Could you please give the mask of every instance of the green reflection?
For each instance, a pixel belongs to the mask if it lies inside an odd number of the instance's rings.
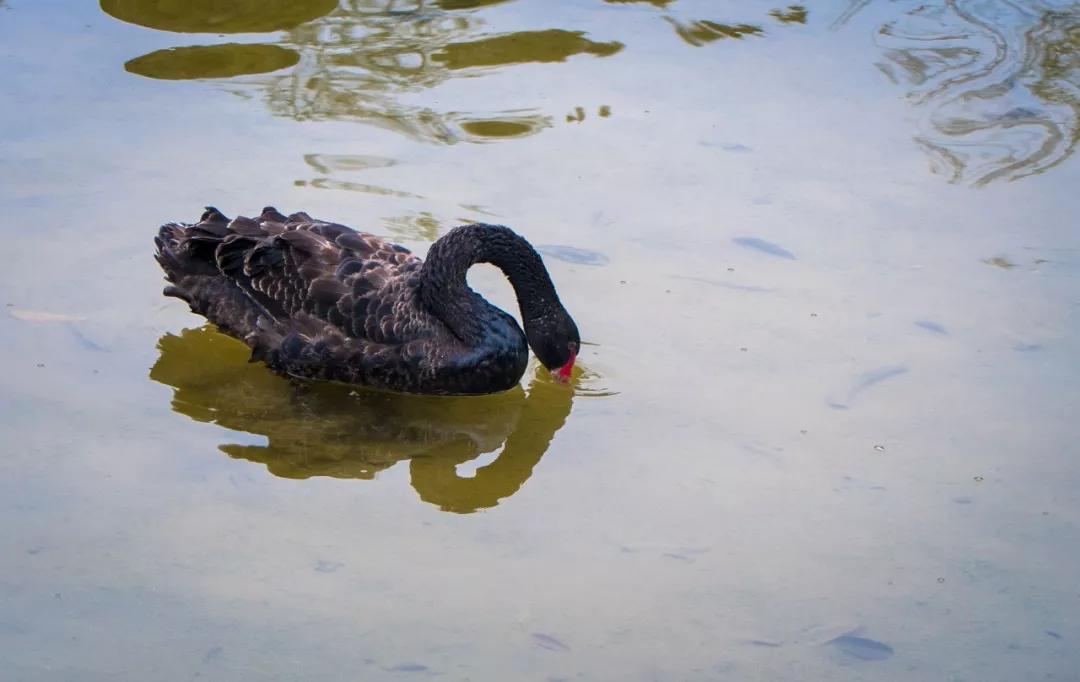
[[[468,134],[477,138],[509,138],[522,137],[534,134],[551,124],[545,117],[528,117],[508,118],[464,120],[460,122],[461,128]]]
[[[390,196],[402,198],[423,198],[422,196],[407,192],[365,183],[329,178],[315,178],[311,180],[298,180],[294,182],[294,186],[307,186],[319,189],[339,190],[364,193],[382,196]]]
[[[264,464],[271,473],[284,478],[303,479],[315,476],[368,479],[401,460],[410,460],[411,483],[422,499],[447,511],[466,513],[490,507],[517,491],[526,481],[572,410],[573,390],[537,376],[526,393],[519,387],[503,394],[465,398],[398,395],[327,383],[296,384],[248,361],[249,350],[243,344],[206,327],[163,336],[158,343],[160,355],[149,377],[174,389],[172,409],[195,420],[266,437],[266,445],[223,444],[219,448],[231,457]],[[501,448],[497,460],[478,469],[473,477],[459,477],[455,466]]]
[[[561,62],[572,56],[580,54],[591,54],[597,56],[610,56],[620,51],[625,46],[617,41],[602,43],[586,39],[584,32],[549,29],[541,31],[529,31],[501,35],[476,41],[450,43],[433,55],[433,60],[451,69],[497,66],[520,63],[540,63]]]
[[[985,259],[981,262],[1007,270],[1010,270],[1016,267],[1016,263],[1014,263],[1007,258],[1002,256],[996,256],[991,258]]]
[[[515,139],[551,126],[550,117],[509,112],[480,116],[472,112],[440,112],[430,108],[404,104],[397,98],[402,93],[438,86],[466,68],[532,62],[561,61],[575,54],[607,55],[619,51],[621,44],[590,41],[582,33],[557,30],[511,34],[480,40],[468,40],[479,29],[479,19],[470,14],[441,13],[431,8],[421,14],[391,15],[380,13],[340,12],[289,32],[287,43],[305,56],[298,68],[262,84],[268,106],[276,114],[303,120],[360,120],[418,139],[447,144]],[[489,121],[509,122],[509,126],[485,125]],[[540,45],[546,37],[553,46]]]
[[[747,36],[759,36],[763,34],[763,29],[759,26],[747,24],[724,24],[708,20],[701,20],[688,23],[682,23],[670,17],[665,17],[674,27],[678,35],[687,43],[693,46],[701,46],[716,41],[726,39],[741,39]]]
[[[303,121],[352,120],[371,124],[417,139],[446,144],[514,139],[536,132],[551,124],[550,117],[530,114],[526,120],[515,112],[535,110],[524,105],[493,112],[447,112],[405,102],[401,96],[437,86],[469,69],[529,63],[557,63],[579,54],[610,56],[624,48],[621,42],[595,42],[579,31],[553,29],[477,37],[484,23],[479,12],[455,10],[480,8],[493,2],[433,2],[421,0],[404,5],[388,0],[350,0],[331,12],[319,4],[320,17],[309,2],[303,5],[315,19],[286,30],[277,45],[300,56],[290,69],[226,85],[229,90],[250,99],[254,90],[274,114]],[[215,13],[209,10],[165,10],[144,2],[105,7],[122,18],[166,25],[159,15],[172,17],[172,25],[181,26],[178,17],[184,17],[188,28],[230,21],[236,26],[242,17],[252,17],[249,4]],[[169,68],[170,77],[204,78],[207,72]],[[156,65],[149,55],[132,61],[136,68],[147,60]],[[155,53],[155,61],[166,57]]]
[[[1074,83],[1080,82],[1080,25],[1071,25],[1061,30],[1060,38],[1055,41],[1050,41],[1047,45],[1042,58],[1042,66],[1045,80],[1052,82],[1056,80],[1067,81]]]
[[[300,56],[294,51],[273,45],[243,44],[222,44],[224,45],[182,47],[160,50],[129,61],[124,66],[128,72],[151,78],[169,80],[184,80],[202,78],[227,78],[243,75],[267,73],[292,66],[298,63]]]
[[[1059,28],[1054,26],[1054,19],[1043,20],[1041,33],[1050,35],[1051,39],[1046,41],[1041,60],[1041,78],[1031,86],[1032,92],[1045,101],[1068,106],[1072,109],[1075,117],[1080,118],[1080,16],[1076,16],[1072,24],[1067,24]],[[1080,125],[1075,125],[1075,121],[1070,135],[1071,143],[1062,158],[1070,154],[1080,138]],[[1066,24],[1058,18],[1058,23]],[[1056,27],[1058,35],[1054,36]]]
[[[448,10],[459,10],[472,9],[501,4],[511,1],[512,0],[438,0],[437,4],[441,9]]]
[[[794,23],[801,24],[805,24],[807,20],[808,12],[806,7],[798,5],[792,5],[785,9],[775,9],[769,12],[769,15],[773,17],[778,21],[785,24],[790,24]]]
[[[270,32],[289,29],[323,16],[337,8],[338,0],[101,0],[100,5],[103,11],[122,21],[164,31],[191,33],[253,33]]]
[[[315,170],[326,175],[346,173],[354,173],[370,169],[396,165],[397,161],[390,158],[368,155],[306,154],[304,158],[306,163]],[[320,189],[339,190],[405,198],[424,198],[415,194],[382,186],[330,177],[317,177],[309,180],[299,179],[293,182],[295,186],[306,186]]]
[[[312,154],[304,154],[304,161],[311,167],[322,174],[331,174],[337,172],[346,172],[359,171],[374,168],[390,167],[398,163],[396,159],[371,155]]]
[[[418,213],[384,219],[385,226],[391,234],[400,239],[431,242],[437,240],[441,231],[441,222],[431,213],[427,211],[422,211]]]
[[[646,3],[659,8],[663,8],[675,1],[673,0],[603,0],[607,3],[612,4]]]

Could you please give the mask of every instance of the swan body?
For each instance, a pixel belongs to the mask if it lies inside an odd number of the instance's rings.
[[[525,371],[530,345],[544,366],[568,377],[580,343],[577,327],[562,305],[539,255],[524,238],[504,226],[478,224],[456,227],[432,245],[425,262],[401,246],[339,224],[317,220],[302,212],[286,216],[269,206],[256,218],[229,219],[216,209],[208,207],[196,224],[163,224],[156,238],[156,257],[170,283],[163,293],[183,300],[226,333],[240,339],[252,349],[252,361],[261,360],[277,372],[298,377],[335,380],[412,393],[445,394],[481,394],[504,391],[516,385]],[[481,262],[493,263],[507,275],[519,299],[524,331],[510,315],[494,306],[468,287],[465,276],[469,266]]]

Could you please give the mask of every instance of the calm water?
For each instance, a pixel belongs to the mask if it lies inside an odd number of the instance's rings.
[[[0,205],[4,210],[0,305],[4,373],[0,373],[0,678],[20,681],[209,680],[1080,680],[1080,160],[1080,3],[1057,1],[832,1],[792,7],[771,2],[472,0],[292,0],[216,2],[0,0]],[[480,399],[415,399],[334,386],[297,387],[246,361],[244,349],[162,295],[150,237],[162,221],[194,219],[209,202],[234,215],[272,204],[351,224],[421,249],[460,221],[506,222],[537,243],[587,342],[573,391],[530,369],[519,390]],[[500,273],[476,267],[472,284],[501,305],[516,309]]]

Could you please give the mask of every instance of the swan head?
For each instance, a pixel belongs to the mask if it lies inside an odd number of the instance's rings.
[[[558,305],[550,314],[537,319],[525,320],[524,328],[528,343],[542,364],[555,374],[557,378],[563,381],[569,380],[580,346],[579,332],[574,321],[562,306]]]

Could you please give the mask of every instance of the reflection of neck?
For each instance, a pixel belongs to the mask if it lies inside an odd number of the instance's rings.
[[[437,457],[414,458],[410,464],[412,486],[424,501],[438,505],[442,510],[460,513],[468,513],[497,505],[499,501],[515,493],[528,479],[544,454],[555,434],[564,424],[571,411],[573,392],[568,387],[547,385],[533,381],[516,427],[506,440],[502,451],[492,463],[477,470],[474,478],[462,478],[457,475],[456,466],[473,458],[475,454],[457,458]]]

